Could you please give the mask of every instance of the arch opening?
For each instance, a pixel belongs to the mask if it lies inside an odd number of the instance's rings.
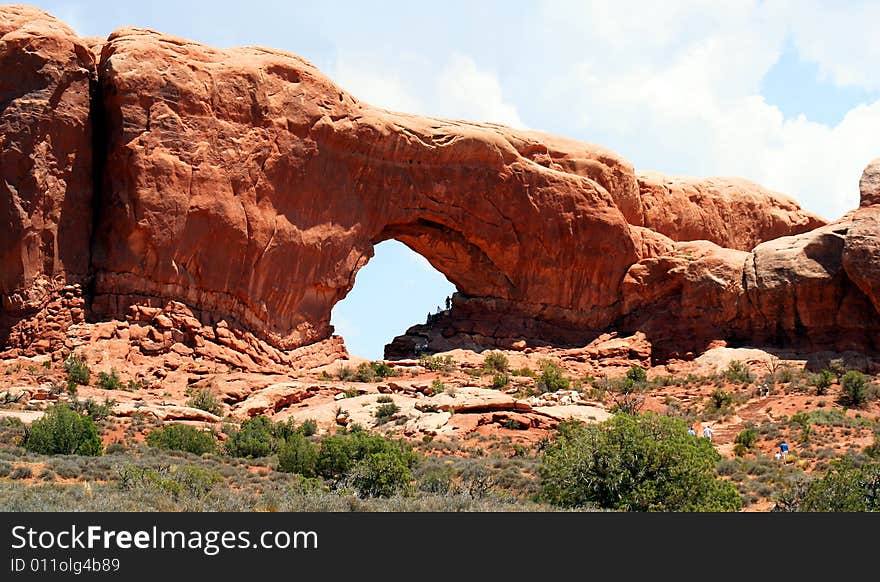
[[[421,255],[398,240],[389,239],[374,245],[374,256],[356,274],[354,284],[350,292],[334,306],[331,312],[331,322],[337,334],[342,336],[350,353],[355,356],[376,360],[383,359],[385,345],[414,324],[423,323],[432,315],[447,308],[446,300],[456,292],[456,286]]]

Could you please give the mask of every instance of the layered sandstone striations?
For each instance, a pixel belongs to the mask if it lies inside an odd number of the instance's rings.
[[[246,355],[240,366],[285,364],[289,351],[331,337],[330,308],[351,289],[356,273],[372,256],[374,244],[394,237],[424,256],[459,288],[452,310],[396,342],[393,355],[465,345],[522,347],[535,343],[585,345],[607,330],[644,331],[658,354],[699,348],[715,339],[872,348],[877,345],[876,168],[865,174],[862,209],[829,227],[785,197],[737,179],[690,180],[635,173],[629,162],[601,147],[532,131],[389,112],[356,100],[304,60],[280,51],[252,47],[221,50],[157,32],[126,27],[103,41],[81,38],[45,13],[17,6],[0,9],[2,84],[2,216],[10,226],[1,235],[4,346],[36,351],[51,349],[34,322],[47,321],[58,332],[87,318],[125,320],[138,332],[129,339],[141,351],[232,350]],[[52,304],[51,314],[32,315]],[[72,304],[56,303],[70,293]]]

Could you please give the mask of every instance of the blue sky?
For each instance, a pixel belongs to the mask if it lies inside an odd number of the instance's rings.
[[[497,122],[547,131],[605,145],[632,161],[636,168],[696,176],[739,175],[795,197],[806,208],[832,220],[858,204],[858,177],[868,161],[880,155],[880,34],[880,2],[847,0],[671,0],[667,2],[600,0],[394,2],[290,1],[132,2],[84,1],[31,1],[64,20],[84,36],[103,36],[124,25],[153,28],[217,46],[262,45],[285,49],[309,59],[357,97],[385,108],[432,115]],[[353,353],[377,359],[387,341],[410,325],[421,321],[454,289],[445,278],[401,244],[391,241],[378,245],[374,259],[358,274],[354,290],[333,312],[333,322]]]

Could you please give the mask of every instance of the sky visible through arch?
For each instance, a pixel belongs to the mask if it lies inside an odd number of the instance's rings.
[[[865,165],[880,154],[880,35],[876,34],[880,2],[865,0],[672,0],[666,1],[576,0],[403,2],[249,0],[121,2],[117,0],[31,1],[87,36],[104,36],[124,25],[152,28],[217,46],[261,45],[284,49],[309,59],[356,97],[382,107],[421,114],[494,122],[546,131],[608,146],[640,169],[695,176],[741,176],[794,196],[805,208],[832,220],[858,205],[858,178]],[[376,358],[391,337],[423,319],[452,288],[442,275],[424,268],[400,243],[385,243],[359,275],[351,296],[334,311],[334,323],[353,353]],[[388,322],[407,316],[407,324],[389,333],[370,318],[382,312]],[[386,291],[369,297],[359,287],[383,289],[370,278],[386,280]],[[388,289],[400,289],[411,279],[415,286],[399,296]]]

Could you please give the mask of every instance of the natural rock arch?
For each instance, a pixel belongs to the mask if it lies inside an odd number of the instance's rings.
[[[237,327],[284,351],[329,337],[331,307],[346,294],[377,243],[393,237],[421,253],[461,290],[442,333],[497,345],[536,339],[552,343],[577,342],[605,329],[642,330],[671,353],[698,348],[714,338],[876,349],[878,341],[876,250],[876,168],[865,174],[862,208],[828,227],[789,198],[736,178],[682,179],[635,171],[627,161],[602,147],[536,132],[388,112],[358,101],[301,58],[281,51],[252,47],[221,50],[145,29],[121,28],[104,41],[86,40],[41,10],[13,6],[0,8],[0,29],[5,76],[0,125],[7,147],[2,149],[3,219],[0,336],[3,345],[46,351],[63,341],[65,328],[85,318],[125,318],[133,305],[162,307],[171,300],[187,305],[203,323]],[[33,58],[44,64],[35,78]]]

